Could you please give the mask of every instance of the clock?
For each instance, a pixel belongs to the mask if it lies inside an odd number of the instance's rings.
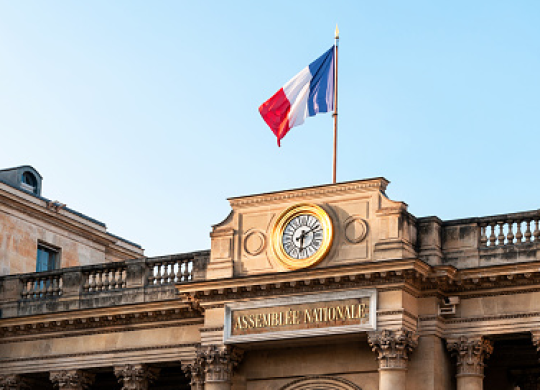
[[[283,211],[276,220],[272,234],[272,246],[274,254],[279,261],[285,266],[290,269],[299,269],[313,266],[319,263],[327,254],[331,246],[333,238],[333,226],[330,217],[326,211],[317,205],[306,203],[292,206]]]

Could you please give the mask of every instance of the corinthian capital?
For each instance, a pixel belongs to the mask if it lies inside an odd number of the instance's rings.
[[[418,336],[413,332],[405,329],[395,330],[385,330],[368,333],[368,341],[373,351],[378,353],[377,359],[379,363],[379,369],[383,370],[388,369],[407,369],[409,357],[418,344]]]
[[[204,390],[204,369],[205,361],[203,356],[199,352],[197,358],[192,363],[184,364],[182,365],[182,369],[185,373],[190,379],[191,390]]]
[[[61,390],[89,390],[91,385],[95,379],[95,375],[82,370],[63,370],[61,371],[52,371],[50,374],[50,379],[55,387]]]
[[[20,375],[16,374],[12,374],[10,375],[0,375],[0,390],[25,390],[30,388],[30,385],[27,380]]]
[[[119,366],[114,368],[115,375],[123,385],[122,390],[146,390],[149,388],[149,384],[155,380],[159,374],[159,369],[150,367],[145,364],[140,364],[132,365],[128,364],[128,365]]]
[[[233,347],[221,345],[219,346],[213,345],[211,346],[203,347],[198,353],[198,359],[204,359],[204,363],[205,383],[214,382],[228,382],[231,380],[234,367],[238,365],[243,355],[243,351]]]
[[[484,372],[484,361],[493,353],[493,347],[491,342],[483,338],[482,336],[470,337],[460,336],[462,337],[451,339],[453,338],[447,339],[447,348],[457,359],[457,376],[483,376]]]

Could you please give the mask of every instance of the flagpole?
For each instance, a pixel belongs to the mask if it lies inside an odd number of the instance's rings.
[[[337,156],[337,127],[338,105],[338,52],[339,34],[339,30],[336,24],[335,37],[335,61],[334,84],[334,110],[333,114],[334,124],[334,130],[333,137],[334,141],[333,150],[333,184],[337,183],[336,182],[336,178]]]

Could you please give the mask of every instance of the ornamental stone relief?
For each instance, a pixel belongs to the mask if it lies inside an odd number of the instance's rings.
[[[417,346],[419,336],[413,332],[404,329],[398,330],[385,330],[368,333],[368,341],[373,351],[378,353],[379,370],[394,369],[408,369],[409,356]]]
[[[468,337],[462,336],[457,339],[447,339],[447,348],[457,359],[457,376],[466,375],[471,375],[484,376],[484,361],[493,353],[493,346],[491,342],[480,336],[476,337]]]
[[[115,367],[114,371],[119,382],[123,385],[121,390],[147,390],[152,382],[156,380],[159,374],[160,370],[149,366],[145,364],[138,364],[132,365],[128,364],[120,367]]]
[[[51,371],[50,375],[50,379],[55,387],[56,388],[62,390],[90,390],[91,386],[95,379],[95,375],[82,370],[64,370],[60,371]]]

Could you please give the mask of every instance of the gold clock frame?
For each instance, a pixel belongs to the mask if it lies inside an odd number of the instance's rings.
[[[277,218],[272,231],[272,248],[275,256],[282,265],[292,270],[306,268],[314,266],[321,262],[329,252],[333,241],[334,230],[331,218],[325,210],[319,206],[309,203],[300,203],[287,208]],[[311,256],[304,259],[296,259],[289,256],[284,249],[282,239],[284,230],[287,225],[292,219],[301,214],[311,215],[318,219],[322,226],[324,235],[322,244],[318,251]]]

